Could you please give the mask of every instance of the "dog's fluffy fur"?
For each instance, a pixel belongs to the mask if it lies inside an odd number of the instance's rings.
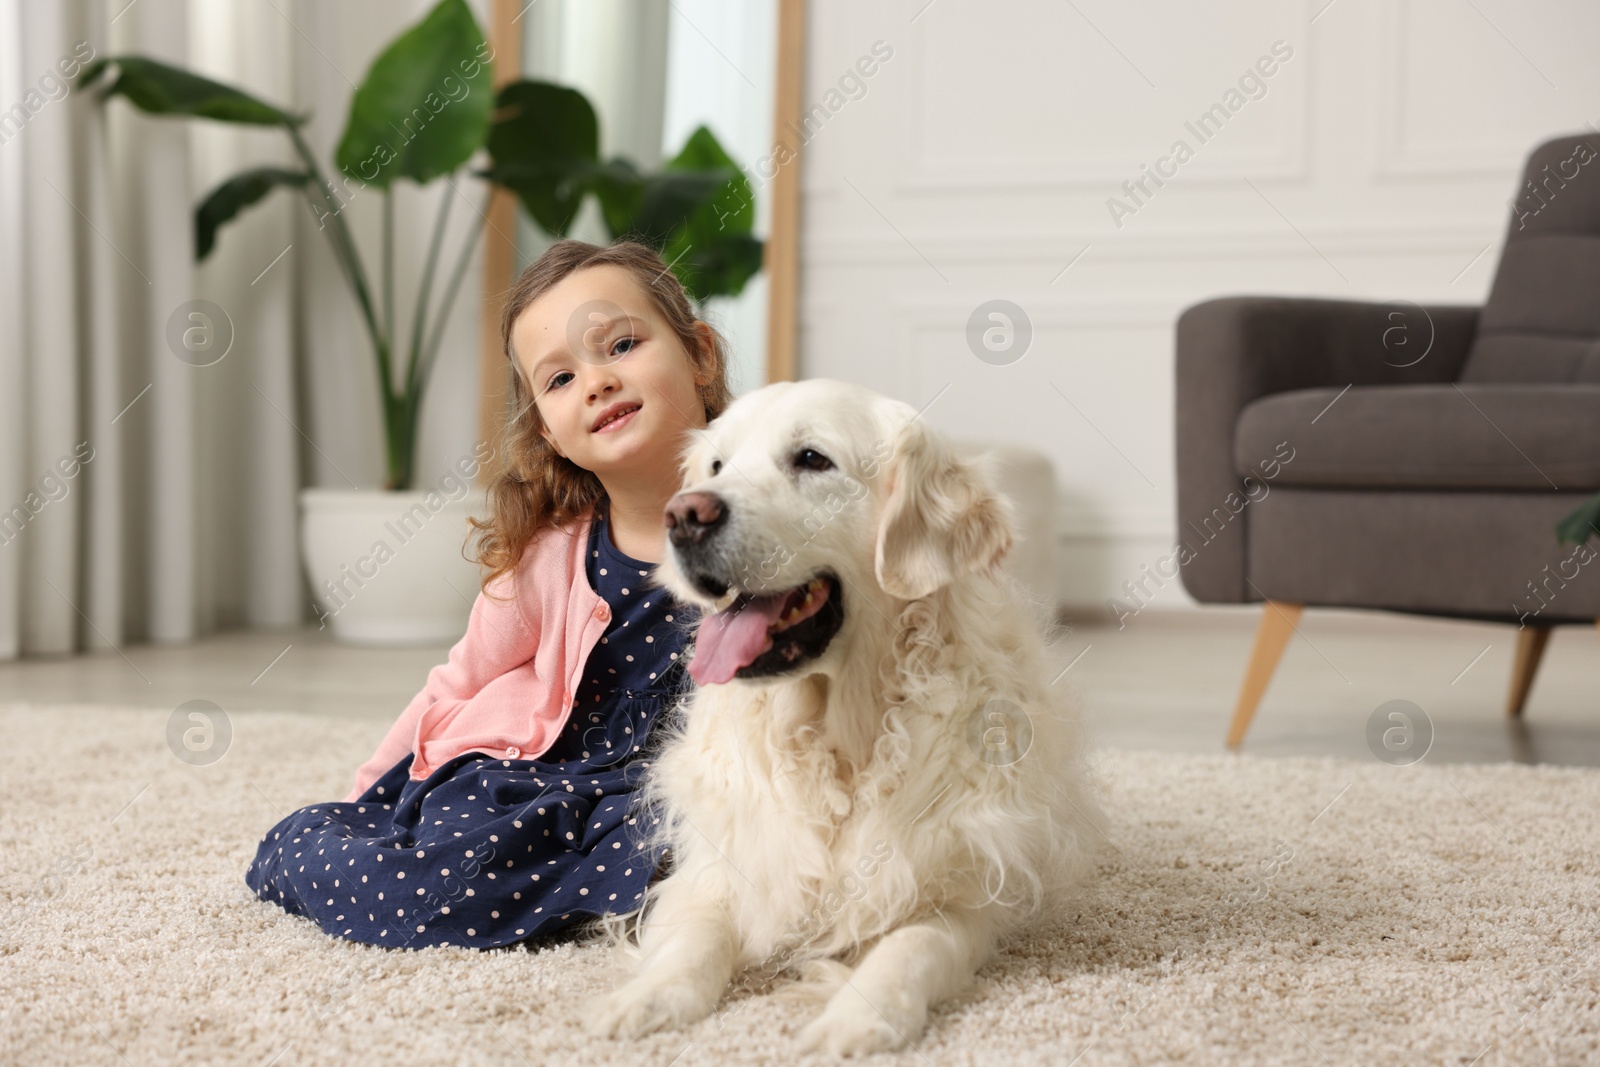
[[[770,384],[741,398],[691,442],[682,460],[683,490],[715,494],[728,510],[714,555],[731,590],[715,601],[694,581],[707,556],[687,565],[674,546],[651,580],[709,615],[740,591],[767,592],[798,585],[823,570],[838,576],[845,618],[823,653],[784,674],[703,686],[687,694],[649,770],[641,799],[660,820],[649,827],[671,864],[634,913],[601,921],[601,935],[630,965],[631,977],[590,1017],[593,1033],[625,1037],[688,1024],[715,1011],[734,976],[766,988],[798,976],[781,991],[827,1005],[800,1034],[801,1048],[860,1054],[917,1040],[931,1007],[963,991],[996,946],[1083,881],[1093,866],[1096,808],[1082,766],[1071,699],[1050,681],[1042,649],[1054,630],[1043,605],[999,566],[1016,537],[1011,503],[994,489],[987,459],[964,461],[906,404],[838,380]],[[808,448],[828,458],[832,470],[795,462]]]

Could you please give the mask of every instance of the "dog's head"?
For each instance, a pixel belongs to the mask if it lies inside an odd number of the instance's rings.
[[[832,378],[770,384],[739,398],[704,430],[696,432],[681,461],[682,489],[667,505],[668,554],[655,573],[661,586],[704,611],[689,672],[703,685],[738,679],[763,680],[804,670],[832,673],[854,627],[884,627],[895,615],[893,602],[922,598],[963,577],[995,567],[1014,542],[1011,507],[992,487],[980,464],[962,461],[910,405]]]

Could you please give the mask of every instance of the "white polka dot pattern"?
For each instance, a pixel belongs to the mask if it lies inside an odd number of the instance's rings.
[[[447,946],[489,948],[567,932],[598,915],[632,912],[668,857],[643,851],[641,832],[660,821],[631,802],[649,765],[651,731],[662,715],[676,714],[675,699],[691,684],[678,658],[696,613],[648,581],[651,565],[618,552],[603,518],[590,526],[587,578],[612,609],[610,623],[585,662],[569,721],[555,742],[535,758],[506,758],[508,747],[491,757],[471,752],[440,766],[423,782],[409,779],[410,754],[379,778],[357,802],[321,804],[300,809],[279,822],[262,840],[245,880],[260,897],[313,920],[332,937],[397,947]]]

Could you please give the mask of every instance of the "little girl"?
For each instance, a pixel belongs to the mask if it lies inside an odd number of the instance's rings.
[[[490,485],[491,522],[479,523],[478,562],[488,570],[464,635],[396,721],[344,800],[300,809],[281,820],[261,841],[245,881],[260,897],[313,920],[330,935],[378,945],[497,947],[636,912],[646,887],[672,860],[643,847],[650,812],[632,802],[652,752],[646,741],[691,685],[681,654],[698,613],[650,582],[666,546],[662,509],[678,487],[680,448],[731,402],[721,335],[695,316],[682,286],[652,249],[626,240],[606,247],[563,239],[518,277],[501,320],[502,347],[514,370],[504,469]]]

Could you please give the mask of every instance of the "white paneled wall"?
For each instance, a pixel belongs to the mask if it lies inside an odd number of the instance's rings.
[[[1487,293],[1523,156],[1543,138],[1600,123],[1600,70],[1590,56],[1600,33],[1600,4],[1493,0],[1312,0],[1308,3],[1054,0],[810,1],[806,103],[819,108],[803,167],[801,373],[857,380],[920,407],[948,388],[924,416],[949,434],[1032,445],[1052,457],[1061,493],[1062,604],[1102,609],[1123,583],[1170,550],[1174,539],[1173,326],[1183,307],[1213,296],[1249,292],[1478,304]],[[989,299],[1012,300],[1029,316],[1034,336],[1024,356],[1003,366],[977,359],[965,338],[972,311]],[[1175,579],[1157,593],[1152,608],[1182,608],[1193,603]]]

